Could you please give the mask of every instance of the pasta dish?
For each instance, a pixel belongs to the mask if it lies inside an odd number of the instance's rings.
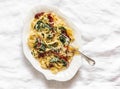
[[[27,43],[31,51],[31,53],[36,60],[39,61],[40,65],[42,68],[51,70],[51,72],[55,74],[56,73],[69,67],[70,62],[71,62],[74,55],[79,54],[78,49],[72,46],[71,43],[75,40],[74,38],[72,29],[65,23],[63,19],[58,16],[53,12],[39,12],[41,13],[37,13],[32,20],[30,26],[30,30]]]

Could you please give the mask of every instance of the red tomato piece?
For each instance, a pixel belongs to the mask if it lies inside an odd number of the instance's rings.
[[[36,20],[37,19],[45,13],[43,12],[39,12],[41,13],[37,13],[35,16]]]

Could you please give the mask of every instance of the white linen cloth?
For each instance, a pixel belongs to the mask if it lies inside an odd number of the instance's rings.
[[[115,89],[120,88],[120,0],[0,0],[0,89]],[[78,72],[72,80],[65,82],[50,81],[46,80],[42,74],[35,70],[29,62],[24,56],[23,52],[22,51],[22,32],[24,24],[23,24],[25,17],[30,9],[39,4],[45,4],[52,5],[56,6],[61,9],[64,14],[65,14],[78,26],[81,33],[83,42],[83,46],[81,50],[90,57],[94,59],[96,61],[96,65],[92,66],[88,65],[86,61],[83,61],[83,65],[82,66],[79,70]]]

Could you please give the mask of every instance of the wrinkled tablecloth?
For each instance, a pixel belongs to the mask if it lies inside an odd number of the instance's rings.
[[[120,89],[120,0],[0,0],[0,89]],[[96,65],[94,66],[90,66],[87,62],[83,60],[82,66],[80,68],[78,72],[72,80],[65,82],[50,81],[46,80],[42,74],[35,70],[29,62],[24,56],[22,49],[22,32],[24,24],[23,23],[27,14],[31,8],[39,4],[44,4],[56,6],[61,9],[63,13],[69,17],[75,24],[80,29],[78,29],[81,33],[83,44],[81,48],[82,51],[87,55],[92,58],[96,61]]]

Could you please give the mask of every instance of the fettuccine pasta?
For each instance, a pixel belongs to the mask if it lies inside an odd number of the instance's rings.
[[[54,13],[52,12],[40,12],[42,13],[37,13],[31,22],[30,28],[31,27],[28,39],[28,45],[31,51],[31,53],[34,57],[37,61],[38,60],[42,68],[51,70],[52,73],[56,73],[67,68],[69,65],[72,59],[75,54],[78,54],[78,50],[74,47],[70,45],[74,40],[73,33],[72,29],[68,26],[67,25],[61,18]]]

